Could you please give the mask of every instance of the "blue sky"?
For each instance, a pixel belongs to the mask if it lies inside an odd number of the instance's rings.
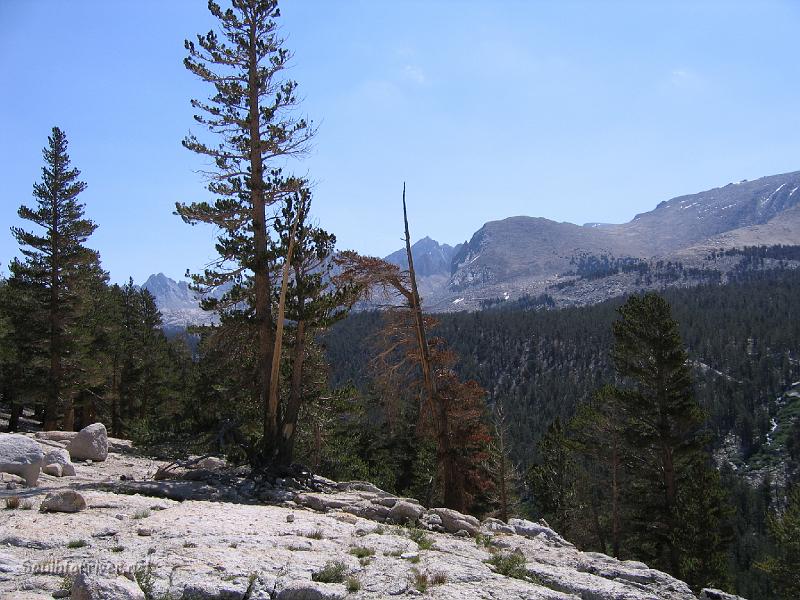
[[[383,256],[401,246],[400,193],[407,182],[412,234],[454,244],[469,238],[484,222],[521,214],[574,222],[623,222],[669,198],[745,179],[800,169],[800,62],[797,49],[800,3],[759,1],[684,2],[400,0],[285,0],[281,27],[294,54],[291,76],[300,83],[304,112],[320,126],[312,154],[292,168],[315,181],[315,218],[338,236],[340,247]],[[53,124],[67,131],[73,161],[89,185],[82,198],[99,228],[90,241],[115,281],[142,280],[155,271],[181,278],[186,269],[200,270],[213,255],[213,229],[188,226],[172,214],[174,202],[207,198],[199,174],[204,161],[181,147],[180,139],[195,127],[189,100],[209,91],[182,67],[184,39],[214,26],[202,0],[74,0],[0,0],[0,258],[4,266],[18,249],[7,228],[17,223],[17,206],[32,203],[31,186],[39,177],[42,147]]]

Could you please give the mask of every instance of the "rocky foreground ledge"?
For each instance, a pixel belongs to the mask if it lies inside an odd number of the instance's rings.
[[[365,482],[338,483],[321,478],[253,480],[216,458],[177,465],[138,456],[123,440],[111,440],[105,461],[74,461],[75,476],[41,473],[36,486],[25,487],[23,477],[0,475],[0,598],[24,600],[66,598],[86,600],[244,599],[315,600],[408,597],[452,599],[643,600],[696,600],[687,584],[638,562],[617,560],[601,554],[578,551],[545,524],[516,519],[482,521],[447,509],[422,507],[416,500],[395,497]],[[39,434],[44,453],[70,441]],[[711,600],[732,600],[737,597],[706,589],[699,597]]]

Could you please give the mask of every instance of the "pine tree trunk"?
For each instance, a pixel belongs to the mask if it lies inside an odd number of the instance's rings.
[[[49,374],[49,388],[45,407],[43,429],[47,431],[54,430],[58,427],[58,423],[62,373],[60,327],[58,316],[58,272],[54,265],[51,277],[50,302],[49,308],[50,316],[50,336],[49,351],[50,357]],[[57,251],[54,244],[53,250],[54,254],[54,261]],[[54,220],[54,229],[58,222]]]
[[[278,465],[290,465],[293,459],[293,452],[296,433],[296,426],[302,399],[302,381],[305,352],[305,322],[300,320],[297,324],[289,396],[282,424],[280,445],[278,457]]]
[[[278,456],[281,450],[283,435],[283,425],[278,423],[279,401],[280,364],[282,353],[286,297],[288,288],[289,272],[294,250],[298,224],[302,217],[302,211],[298,210],[290,235],[289,243],[283,268],[278,307],[276,329],[272,359],[269,398],[270,409],[275,415],[275,436],[272,449],[272,453],[269,458],[274,460],[278,466],[287,466],[286,460],[291,460],[291,456]],[[292,423],[290,429],[291,437],[294,433],[294,423]]]
[[[248,96],[250,147],[250,183],[251,205],[255,247],[254,275],[255,281],[255,318],[258,329],[258,372],[260,379],[258,388],[259,402],[264,408],[262,460],[270,461],[273,456],[277,439],[277,406],[271,403],[270,395],[274,345],[271,306],[271,285],[267,256],[266,203],[263,176],[263,165],[261,147],[258,84],[258,63],[256,51],[257,39],[256,23],[251,20],[249,31],[248,64]]]
[[[614,557],[619,557],[620,553],[620,533],[621,527],[619,509],[619,498],[620,494],[619,475],[619,470],[620,464],[616,439],[615,438],[612,454],[612,487],[611,491],[612,511],[612,530],[611,534],[612,552]]]
[[[67,396],[62,423],[62,429],[65,431],[74,431],[75,415],[75,411],[74,406],[73,399]]]
[[[446,507],[464,511],[464,501],[456,461],[451,449],[447,406],[447,402],[438,395],[431,365],[430,352],[426,337],[423,314],[417,285],[410,239],[404,185],[403,192],[403,207],[406,250],[409,269],[411,292],[411,308],[414,318],[424,383],[427,399],[435,418],[438,463],[442,469],[443,499]]]
[[[598,502],[593,498],[590,504],[592,515],[593,526],[594,526],[599,548],[602,553],[607,553],[607,545],[603,529],[600,523],[600,509],[598,506]]]
[[[505,448],[503,443],[501,441],[500,448],[500,474],[499,478],[500,486],[500,519],[506,523],[508,520],[508,503],[507,482],[508,478],[507,469],[507,460],[505,454]]]
[[[112,436],[120,437],[119,391],[118,358],[116,352],[113,359],[112,372],[111,397],[111,428]]]
[[[97,414],[96,403],[92,402],[89,406],[87,406],[84,412],[84,417],[82,422],[83,426],[86,426],[97,422]]]
[[[668,529],[666,541],[669,553],[670,573],[677,578],[680,578],[680,555],[679,550],[674,541],[674,535],[677,531],[677,527],[675,511],[677,503],[677,494],[675,477],[675,473],[671,448],[663,447],[663,460],[665,491],[665,510]]]
[[[7,430],[7,432],[12,433],[18,431],[19,427],[19,420],[23,409],[23,405],[18,400],[11,384],[6,382],[3,392],[3,397],[10,405],[10,415]]]

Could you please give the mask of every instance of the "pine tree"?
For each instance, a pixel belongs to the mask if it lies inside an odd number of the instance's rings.
[[[624,438],[625,424],[619,396],[613,386],[606,386],[597,391],[592,400],[580,406],[569,425],[571,448],[579,458],[587,485],[580,486],[587,497],[586,505],[592,513],[595,542],[601,551],[610,552],[615,557],[620,557],[623,538],[623,490],[627,482],[627,450]]]
[[[536,508],[563,536],[569,536],[571,518],[576,509],[575,466],[574,458],[569,446],[568,440],[560,419],[556,418],[538,444],[539,461],[530,469],[529,479]]]
[[[156,412],[166,412],[160,403],[170,401],[169,396],[180,396],[180,390],[171,389],[170,381],[171,371],[180,365],[181,359],[171,355],[169,346],[162,330],[162,321],[153,296],[148,290],[137,288],[130,279],[126,285],[113,285],[106,295],[106,313],[98,318],[98,328],[104,328],[104,339],[98,344],[97,353],[107,355],[105,378],[106,388],[104,412],[108,414],[110,429],[117,436],[128,435],[132,426],[147,427],[147,422],[156,417]]]
[[[81,362],[86,341],[81,339],[78,324],[85,299],[85,287],[88,280],[103,281],[108,277],[100,269],[98,253],[83,245],[98,226],[84,216],[84,206],[77,199],[87,185],[78,179],[81,172],[70,166],[66,135],[55,126],[43,152],[45,164],[42,170],[42,180],[34,185],[34,195],[38,203],[35,210],[22,205],[17,214],[45,230],[40,234],[13,227],[12,232],[20,246],[25,261],[14,261],[11,265],[12,276],[28,287],[32,302],[30,308],[31,319],[41,319],[47,322],[46,338],[41,340],[42,351],[47,363],[47,381],[45,394],[43,428],[54,429],[60,420],[65,430],[73,427],[73,401],[81,386]]]
[[[693,495],[688,493],[692,480],[698,480],[698,473],[710,468],[710,457],[705,448],[707,439],[702,430],[705,415],[694,398],[689,365],[676,322],[672,318],[669,304],[659,295],[650,293],[642,296],[631,296],[619,310],[621,318],[613,324],[614,342],[612,356],[617,374],[624,386],[615,392],[622,405],[627,449],[631,458],[630,477],[626,501],[630,508],[632,537],[628,547],[635,555],[679,577],[684,577],[684,567],[696,560],[706,560],[693,554],[704,550],[680,542],[692,527],[703,527],[702,523],[692,522],[692,517],[703,518],[691,503]],[[719,488],[719,479],[710,476],[704,478],[709,487],[703,493],[708,495]],[[685,575],[709,576],[710,566],[692,567]],[[724,547],[725,539],[719,539],[716,544],[706,540],[706,545],[713,546],[715,552]],[[708,582],[693,580],[694,585]],[[707,546],[704,552],[712,552]]]
[[[510,425],[505,408],[502,402],[496,402],[491,414],[492,432],[492,440],[489,450],[489,470],[494,476],[496,491],[494,501],[496,508],[496,516],[500,519],[507,522],[510,517],[517,514],[519,507],[518,489],[520,482],[519,472],[513,458]]]
[[[20,308],[24,304],[21,297],[8,281],[2,280],[0,284],[0,395],[4,404],[8,405],[10,411],[8,427],[9,432],[17,431],[23,407],[21,395],[23,384],[23,367],[26,362],[22,358],[26,328],[22,324]]]
[[[193,135],[183,141],[185,147],[214,161],[215,170],[209,174],[209,191],[217,197],[216,201],[177,205],[177,212],[187,223],[214,223],[222,232],[217,241],[218,261],[202,274],[193,276],[195,284],[203,291],[228,283],[233,285],[220,301],[208,301],[204,307],[230,313],[254,328],[256,350],[254,400],[262,409],[262,461],[272,463],[278,450],[280,404],[275,397],[272,376],[276,343],[276,320],[274,316],[274,290],[279,257],[270,254],[269,207],[299,188],[299,180],[283,176],[279,167],[287,158],[300,155],[306,151],[314,129],[308,121],[292,114],[298,103],[295,82],[283,76],[291,55],[283,46],[276,20],[280,16],[277,0],[232,0],[232,7],[226,10],[211,0],[207,7],[220,24],[222,36],[213,31],[184,43],[189,54],[184,63],[186,68],[213,87],[214,93],[208,101],[193,100],[191,105],[199,111],[195,119],[221,140],[217,145],[206,144]]]
[[[774,553],[756,566],[770,575],[773,586],[782,600],[788,600],[800,597],[800,487],[795,487],[789,495],[788,505],[783,514],[771,515],[768,522],[770,534],[775,544]]]

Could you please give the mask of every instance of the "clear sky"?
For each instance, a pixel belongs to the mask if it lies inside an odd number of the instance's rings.
[[[340,247],[383,256],[401,246],[400,191],[407,181],[412,234],[454,244],[469,238],[484,222],[521,214],[574,222],[623,222],[669,198],[741,180],[800,169],[800,1],[648,1],[284,0],[282,27],[294,56],[291,76],[300,83],[304,112],[320,126],[312,154],[292,168],[316,182],[315,214],[320,224],[338,235]],[[204,199],[203,160],[180,147],[182,136],[196,130],[189,99],[209,92],[182,67],[184,39],[214,26],[203,0],[0,0],[0,259],[5,266],[18,249],[7,228],[17,223],[16,210],[21,203],[32,204],[31,189],[42,165],[41,149],[53,124],[67,131],[72,159],[89,187],[81,197],[99,228],[90,241],[115,281],[141,280],[160,270],[175,278],[201,268],[213,255],[213,229],[186,226],[173,213],[174,202]]]

